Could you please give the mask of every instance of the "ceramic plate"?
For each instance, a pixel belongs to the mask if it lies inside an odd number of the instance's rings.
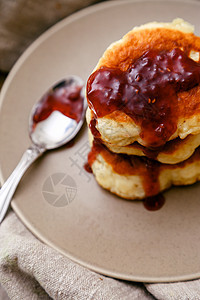
[[[80,133],[73,147],[63,147],[58,150],[48,152],[29,169],[23,178],[12,201],[12,206],[15,212],[28,228],[40,239],[76,262],[97,272],[125,280],[149,282],[162,282],[192,279],[200,276],[200,184],[184,188],[173,188],[165,193],[166,202],[162,209],[152,212],[145,209],[142,202],[138,201],[133,202],[120,199],[99,187],[95,181],[92,174],[85,172],[83,167],[89,148],[87,140],[87,131],[85,126]],[[6,179],[16,165],[25,149],[31,144],[28,135],[28,123],[29,113],[33,104],[53,83],[70,74],[76,74],[86,80],[102,53],[110,43],[118,39],[134,26],[151,21],[170,21],[177,17],[181,17],[195,25],[196,33],[200,35],[200,2],[158,1],[135,2],[131,1],[112,1],[90,7],[71,16],[54,26],[33,43],[17,62],[6,81],[1,93],[0,132],[0,163],[2,182]]]

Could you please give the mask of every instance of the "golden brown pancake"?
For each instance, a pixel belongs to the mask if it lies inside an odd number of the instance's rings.
[[[169,164],[164,164],[141,157],[118,154],[114,154],[105,148],[96,151],[92,150],[89,156],[89,160],[94,175],[97,181],[102,187],[123,198],[133,200],[146,198],[157,194],[173,185],[177,186],[180,185],[189,185],[194,183],[200,179],[200,148],[197,148],[194,154],[187,160],[178,164],[171,165]]]
[[[151,23],[137,27],[130,31],[120,40],[110,45],[100,59],[95,69],[95,71],[105,68],[117,69],[123,71],[127,71],[133,61],[137,60],[147,51],[151,50],[160,52],[165,51],[171,51],[175,48],[179,48],[186,55],[199,63],[200,55],[200,38],[196,36],[192,33],[193,27],[186,22],[180,19],[176,19],[171,23]],[[126,146],[136,142],[148,147],[147,143],[141,135],[141,126],[129,115],[122,110],[116,110],[101,117],[97,116],[89,100],[89,106],[93,111],[96,121],[96,127],[100,134],[103,142],[119,146]],[[173,109],[172,114],[176,114],[176,128],[167,141],[180,137],[182,140],[191,134],[195,135],[200,133],[200,86],[198,85],[186,91],[177,92],[177,102]],[[169,102],[171,100],[169,95]]]
[[[165,164],[176,164],[185,160],[189,158],[200,145],[200,134],[196,135],[189,135],[183,141],[179,138],[173,140],[166,143],[164,147],[158,151],[153,151],[155,150],[148,149],[141,145],[136,142],[130,145],[126,146],[119,146],[107,143],[103,143],[110,151],[114,153],[118,153],[130,155],[142,156],[146,156],[153,159]],[[90,130],[88,130],[90,145],[92,145],[93,137]]]

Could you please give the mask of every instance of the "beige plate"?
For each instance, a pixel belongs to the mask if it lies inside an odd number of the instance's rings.
[[[28,228],[40,239],[80,264],[98,272],[114,277],[133,281],[158,282],[192,279],[200,276],[200,184],[186,188],[175,188],[165,193],[166,202],[163,208],[155,212],[146,211],[142,202],[131,202],[123,200],[101,189],[96,183],[92,175],[84,171],[82,166],[86,160],[86,154],[88,148],[86,128],[83,128],[73,147],[56,150],[47,153],[28,170],[18,188],[12,202],[13,209]],[[30,143],[27,130],[29,113],[33,104],[50,85],[69,74],[76,74],[86,79],[94,67],[103,50],[113,41],[119,38],[134,26],[150,21],[170,21],[176,17],[182,17],[196,26],[197,32],[200,25],[200,3],[193,2],[157,1],[138,2],[126,1],[104,3],[84,10],[71,16],[55,26],[40,37],[21,57],[10,74],[4,86],[1,94],[0,133],[0,158],[2,181],[9,175]],[[72,203],[67,204],[67,200]]]

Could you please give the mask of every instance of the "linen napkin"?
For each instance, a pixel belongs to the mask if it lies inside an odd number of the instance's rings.
[[[63,300],[67,299],[74,300],[116,300],[120,299],[129,300],[150,300],[154,299],[167,300],[196,300],[200,299],[200,280],[196,280],[186,282],[170,283],[148,284],[129,282],[118,280],[101,275],[87,269],[73,262],[56,251],[38,240],[29,232],[12,211],[10,211],[0,228],[0,283],[8,293],[10,299],[17,300],[27,300],[31,299],[38,300],[54,299],[59,300]]]

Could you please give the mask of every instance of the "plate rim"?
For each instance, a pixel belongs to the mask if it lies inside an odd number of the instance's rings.
[[[95,12],[103,10],[107,7],[118,6],[131,3],[148,3],[152,2],[154,3],[167,2],[164,0],[116,0],[112,1],[109,1],[93,4],[78,11],[62,19],[42,33],[39,37],[34,40],[21,55],[15,63],[9,73],[1,89],[0,94],[0,113],[3,104],[6,98],[5,96],[10,84],[20,68],[22,67],[24,63],[40,44],[44,43],[45,41],[57,32],[69,24],[75,22],[80,19]],[[76,258],[72,255],[64,253],[66,252],[58,247],[52,242],[42,235],[39,230],[34,227],[23,214],[17,206],[15,201],[11,201],[11,206],[19,219],[34,236],[44,243],[57,251],[74,262],[93,271],[101,274],[107,276],[118,279],[129,281],[152,283],[176,282],[179,281],[192,280],[200,277],[200,271],[189,275],[157,277],[150,277],[130,275],[123,275],[118,272],[114,272],[100,267],[94,266],[94,264],[90,264]],[[196,4],[200,6],[200,2],[197,0],[168,0],[168,2],[173,3],[179,3]],[[0,163],[0,184],[5,182],[2,172]]]

